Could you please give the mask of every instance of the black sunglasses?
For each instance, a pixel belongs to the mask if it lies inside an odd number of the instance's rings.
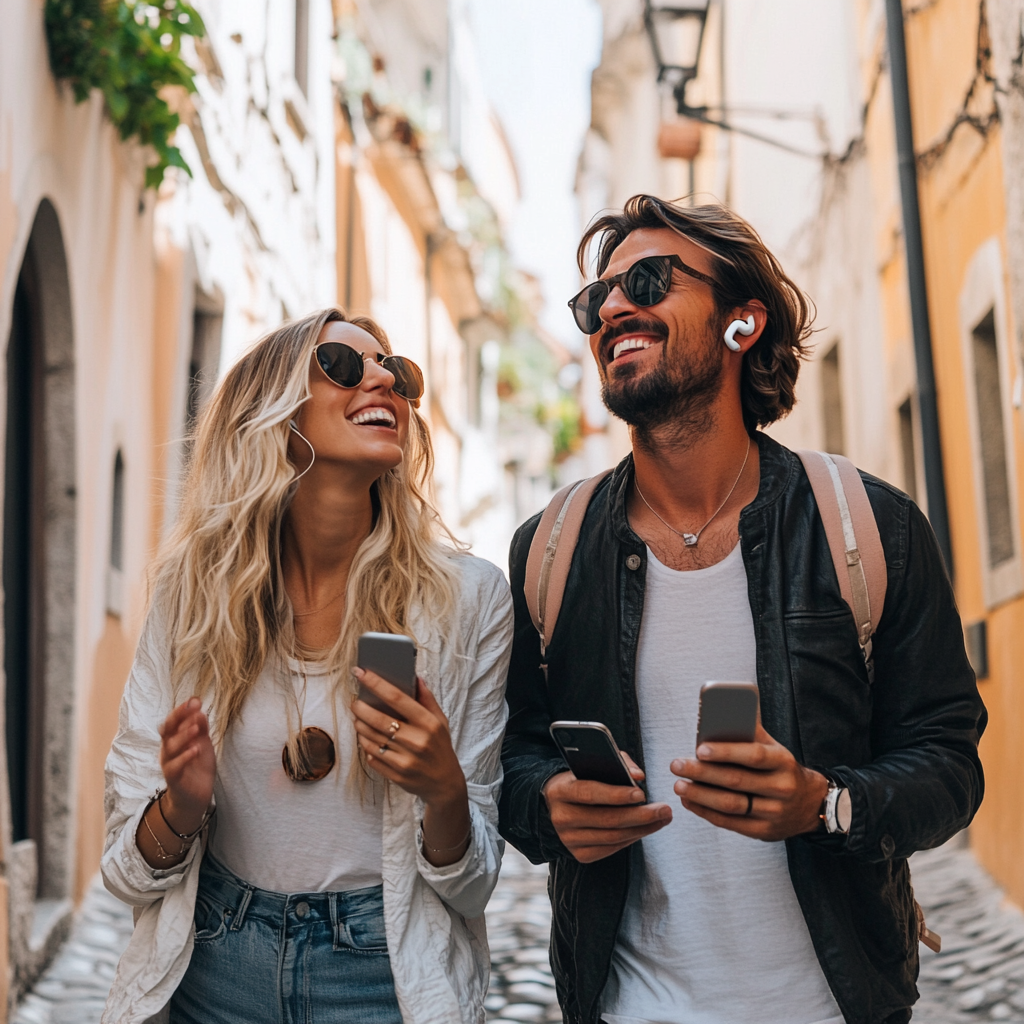
[[[314,351],[317,362],[327,377],[338,386],[348,389],[358,387],[364,377],[364,361],[368,356],[393,375],[394,381],[391,390],[400,397],[410,401],[417,401],[424,394],[424,378],[420,367],[408,358],[376,352],[362,354],[347,344],[339,342],[323,342],[316,347]]]
[[[602,327],[600,310],[616,284],[620,285],[629,301],[644,308],[661,302],[671,288],[673,267],[711,286],[717,283],[714,279],[685,264],[678,255],[671,254],[645,257],[636,262],[623,273],[593,282],[567,302],[582,333],[590,335],[596,334]]]

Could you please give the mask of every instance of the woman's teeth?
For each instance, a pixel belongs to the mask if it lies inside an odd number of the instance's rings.
[[[382,408],[375,408],[362,411],[353,416],[350,421],[357,425],[376,424],[386,425],[393,428],[396,424],[395,418],[389,411]]]
[[[646,339],[636,338],[624,338],[615,344],[612,354],[613,361],[625,352],[640,349],[646,349],[652,346],[652,342]]]

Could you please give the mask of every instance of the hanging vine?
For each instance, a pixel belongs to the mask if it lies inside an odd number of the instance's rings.
[[[177,86],[194,93],[194,72],[179,54],[183,36],[204,36],[203,22],[193,7],[181,0],[163,0],[158,6],[133,0],[45,0],[44,15],[51,68],[56,78],[71,85],[76,102],[84,102],[95,88],[103,93],[106,113],[124,141],[132,138],[156,151],[157,161],[146,168],[145,187],[158,188],[168,167],[179,167],[191,176],[191,171],[177,147],[170,142],[180,120],[159,93],[167,86]]]

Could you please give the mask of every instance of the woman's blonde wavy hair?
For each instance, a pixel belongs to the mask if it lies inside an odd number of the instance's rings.
[[[295,654],[293,611],[283,585],[280,542],[282,522],[297,486],[297,470],[288,457],[290,422],[310,395],[309,380],[312,354],[326,323],[346,321],[370,333],[390,355],[392,349],[385,333],[373,320],[329,308],[283,325],[256,342],[226,373],[198,419],[177,522],[156,561],[151,578],[152,592],[168,616],[172,681],[177,701],[194,692],[209,702],[212,726],[219,744],[235,721],[268,660]],[[364,630],[410,634],[413,609],[427,609],[435,620],[449,615],[455,600],[455,568],[451,556],[461,547],[444,526],[429,497],[433,458],[428,426],[413,407],[403,462],[378,478],[371,491],[375,517],[373,529],[359,549],[350,568],[340,636],[326,657],[340,686],[354,687],[355,641]]]

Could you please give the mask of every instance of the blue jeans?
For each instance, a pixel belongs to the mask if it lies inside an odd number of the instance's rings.
[[[385,937],[382,886],[343,892],[284,894],[259,889],[243,881],[207,854],[201,866],[195,913],[195,945],[188,969],[170,1004],[170,1024],[402,1024]]]

